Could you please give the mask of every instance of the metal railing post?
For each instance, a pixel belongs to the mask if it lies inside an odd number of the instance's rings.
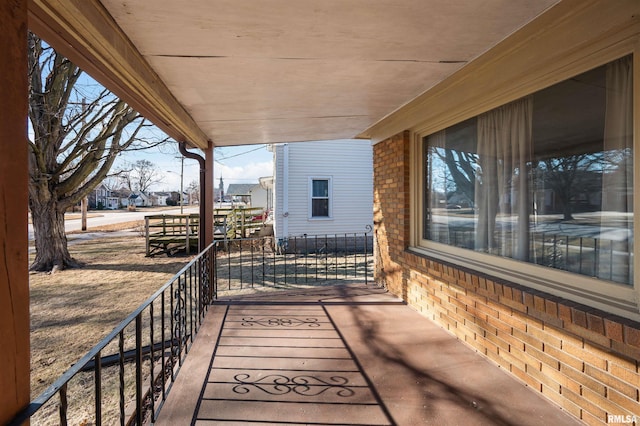
[[[95,357],[96,361],[94,367],[94,388],[95,416],[95,422],[96,426],[101,426],[102,422],[102,372],[101,351],[98,351]]]
[[[150,237],[149,233],[150,231],[149,222],[150,218],[148,216],[146,217],[145,218],[145,230],[146,250],[146,257],[150,256]]]
[[[136,419],[137,425],[142,425],[143,415],[143,410],[142,369],[143,365],[142,350],[142,327],[141,314],[137,314],[135,321],[135,354],[136,358],[135,367],[136,395]]]

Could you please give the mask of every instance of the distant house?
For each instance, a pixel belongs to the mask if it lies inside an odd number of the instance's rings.
[[[144,207],[148,207],[152,206],[152,204],[150,196],[140,191],[134,191],[129,195],[128,200],[128,206]]]
[[[118,189],[110,191],[112,196],[116,201],[117,205],[118,206],[114,208],[122,208],[128,206],[129,200],[129,196],[130,196],[132,192],[130,190],[123,187],[123,188]]]
[[[274,170],[274,231],[276,238],[286,238],[291,236],[348,233],[363,233],[373,228],[373,167],[371,142],[364,140],[336,140],[279,144],[273,146]]]
[[[115,209],[119,208],[119,200],[117,196],[113,195],[113,191],[109,190],[104,184],[101,184],[93,190],[91,194],[88,198],[89,204],[89,209]]]
[[[268,208],[267,197],[267,190],[258,183],[252,184],[230,184],[225,195],[231,201],[245,203],[245,205],[252,207],[261,207],[266,210]]]
[[[100,209],[105,208],[106,201],[108,196],[110,192],[104,184],[100,184],[93,190],[91,195],[88,197],[89,205],[89,209]]]
[[[154,192],[150,193],[151,202],[153,206],[167,206],[167,199],[169,199],[171,195],[170,193],[166,192]]]
[[[180,192],[178,191],[171,191],[166,199],[166,204],[169,205],[179,206],[182,201],[182,205],[189,205],[190,203],[190,196],[188,192],[183,192],[182,197],[181,199]]]
[[[104,184],[100,184],[95,188],[87,198],[89,199],[89,208],[101,210],[102,209],[113,209],[118,208],[118,201],[117,197],[113,197],[110,190]]]

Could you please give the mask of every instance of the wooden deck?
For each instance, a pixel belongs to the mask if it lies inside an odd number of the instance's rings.
[[[197,252],[198,246],[199,214],[181,214],[167,215],[163,214],[161,215],[151,215],[145,217],[146,255],[147,257],[159,254],[170,254],[184,249],[188,255]]]
[[[198,213],[193,214],[151,215],[145,217],[146,257],[162,254],[172,254],[179,251],[184,251],[188,254],[197,253],[200,217]],[[264,226],[262,220],[254,220],[263,213],[263,208],[233,208],[231,209],[214,209],[214,239],[226,241],[238,238],[247,238]]]
[[[256,221],[254,217],[261,216],[263,212],[262,208],[223,208],[214,210],[214,239],[226,239],[247,238],[262,227],[263,223],[262,219]]]

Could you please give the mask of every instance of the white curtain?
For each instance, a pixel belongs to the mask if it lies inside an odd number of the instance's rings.
[[[632,282],[632,262],[630,257],[622,258],[613,256],[614,251],[624,252],[624,247],[615,244],[631,243],[633,236],[632,220],[633,204],[633,56],[627,56],[606,65],[606,103],[604,141],[604,150],[612,169],[602,174],[602,210],[615,213],[603,214],[603,228],[599,250],[599,266],[595,274],[602,278]],[[618,230],[611,236],[606,230],[611,228],[614,223]],[[613,276],[619,274],[626,275],[627,278]],[[632,252],[630,244],[626,250]]]
[[[616,170],[611,173],[605,173],[603,177],[603,208],[610,211],[625,212],[632,212],[632,200],[627,195],[627,189],[632,194],[632,157],[633,131],[633,92],[632,57],[628,56],[608,64],[606,68],[606,103],[604,145],[604,150],[616,164]]]
[[[532,97],[526,97],[478,116],[477,128],[479,167],[476,177],[475,203],[478,210],[477,215],[475,249],[527,261],[529,256],[529,175],[528,164],[531,160],[532,144]]]

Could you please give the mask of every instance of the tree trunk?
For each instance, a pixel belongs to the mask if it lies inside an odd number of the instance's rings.
[[[573,220],[572,212],[572,208],[570,202],[568,201],[564,201],[563,199],[563,220],[566,221]]]
[[[35,239],[36,255],[34,262],[30,267],[31,271],[55,271],[79,266],[79,263],[72,258],[68,251],[65,231],[64,214],[64,209],[60,207],[54,197],[42,200],[30,200],[30,206]]]

